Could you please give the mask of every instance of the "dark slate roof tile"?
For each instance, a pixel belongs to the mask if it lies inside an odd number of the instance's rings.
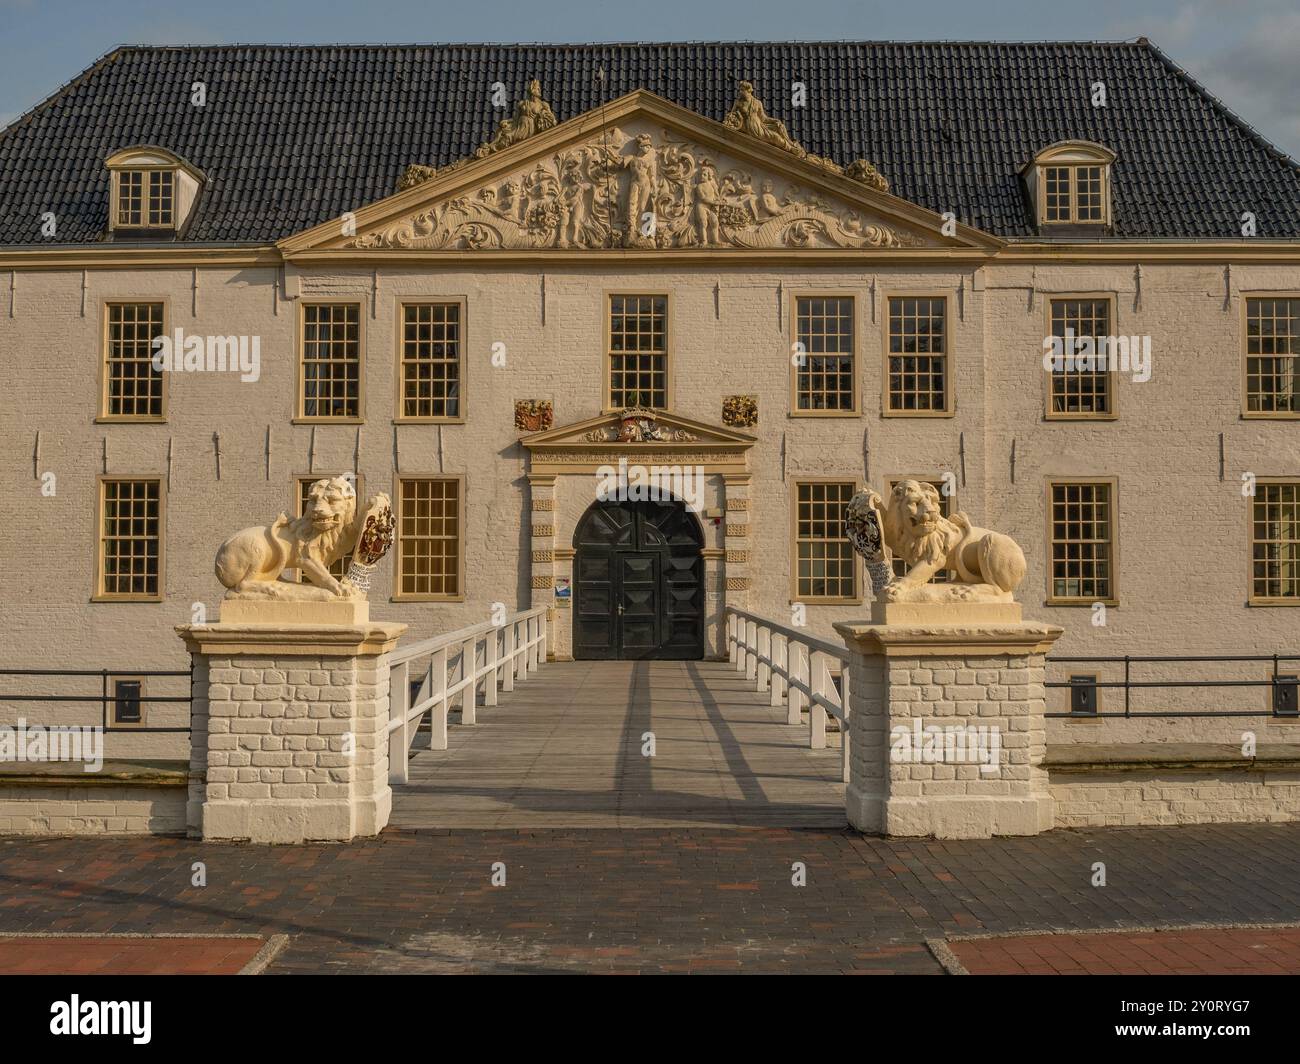
[[[1032,236],[1033,223],[1018,174],[1037,150],[1062,139],[1094,139],[1117,151],[1113,191],[1114,235],[1126,238],[1237,238],[1240,213],[1253,210],[1263,237],[1300,237],[1300,169],[1146,42],[1029,44],[840,42],[796,44],[736,43],[533,45],[130,47],[115,50],[0,134],[0,244],[31,244],[42,211],[56,211],[61,244],[102,240],[108,208],[107,155],[134,144],[157,144],[187,159],[209,177],[186,238],[198,241],[273,241],[392,193],[406,164],[421,162],[441,166],[468,155],[508,112],[490,107],[490,85],[502,81],[512,104],[535,76],[561,122],[641,87],[718,122],[726,116],[740,78],[750,78],[767,107],[811,151],[845,164],[861,156],[878,166],[899,196],[1008,238]],[[189,106],[190,84],[199,79],[207,84],[207,108]],[[808,107],[790,106],[790,83],[801,80],[808,85]],[[1093,108],[1089,88],[1095,79],[1106,83],[1109,106]]]

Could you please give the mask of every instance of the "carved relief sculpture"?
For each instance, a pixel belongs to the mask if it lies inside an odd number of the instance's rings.
[[[752,248],[888,248],[920,246],[924,240],[780,177],[756,173],[744,166],[720,163],[701,146],[675,139],[669,132],[631,134],[612,127],[589,140],[537,161],[528,169],[438,203],[410,217],[349,240],[344,246],[361,248],[461,249]],[[755,113],[749,121],[773,121]]]
[[[855,548],[866,560],[877,595],[886,602],[1010,602],[1027,571],[1022,548],[1009,536],[972,525],[964,512],[944,518],[937,489],[931,484],[906,479],[895,486],[886,500],[870,489],[855,494],[846,510],[846,534]],[[884,547],[909,566],[905,576],[895,579],[890,570]],[[955,580],[941,584],[929,583],[941,569],[955,572]]]
[[[625,443],[660,442],[696,442],[699,437],[683,429],[671,429],[658,424],[656,411],[639,408],[628,408],[621,412],[618,427],[606,426],[592,430],[584,434],[584,440],[591,442],[621,442]]]
[[[758,422],[758,403],[757,396],[751,395],[734,395],[723,398],[722,420],[724,425],[740,428],[754,427]]]
[[[553,426],[553,405],[550,399],[515,400],[515,428],[521,431],[530,432],[546,431]]]
[[[227,599],[262,598],[293,600],[364,599],[366,590],[352,581],[359,556],[363,565],[372,568],[392,544],[391,503],[383,492],[371,497],[364,514],[358,519],[356,490],[348,477],[340,476],[317,481],[311,485],[303,516],[291,520],[282,512],[271,525],[246,528],[226,540],[216,553],[215,573],[227,590]],[[353,557],[353,568],[341,582],[329,573],[329,566],[352,551],[362,537],[364,550]],[[285,569],[299,569],[309,583],[296,583],[282,579]]]

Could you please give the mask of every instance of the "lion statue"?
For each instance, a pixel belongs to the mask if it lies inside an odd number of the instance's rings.
[[[347,476],[320,479],[311,485],[303,515],[291,520],[283,511],[271,525],[249,527],[228,538],[216,553],[215,575],[228,590],[227,597],[265,597],[291,599],[342,598],[362,598],[364,593],[345,579],[341,582],[329,573],[330,565],[353,550],[361,530],[355,487]],[[285,569],[298,569],[314,587],[282,580]],[[371,499],[368,509],[389,505],[387,496],[380,494]]]
[[[886,502],[875,491],[860,492],[849,504],[849,538],[877,547],[880,542],[909,567],[907,573],[876,589],[885,601],[1012,601],[1012,594],[1026,575],[1026,560],[1020,547],[1011,537],[973,525],[964,512],[943,516],[939,491],[931,484],[915,480],[903,480],[893,487]],[[931,585],[930,580],[942,570],[954,571],[956,579],[946,584]]]

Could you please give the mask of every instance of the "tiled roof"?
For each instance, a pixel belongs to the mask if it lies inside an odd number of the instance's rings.
[[[108,201],[107,155],[142,143],[167,147],[202,170],[209,179],[186,239],[207,242],[273,241],[388,195],[410,163],[446,164],[473,152],[506,112],[492,110],[490,86],[501,81],[512,103],[535,76],[561,122],[640,87],[720,122],[734,101],[736,80],[749,78],[767,107],[809,151],[845,163],[862,156],[876,164],[899,196],[1003,237],[1024,237],[1035,231],[1018,172],[1037,150],[1061,140],[1098,141],[1117,152],[1113,181],[1114,237],[1237,238],[1241,213],[1256,213],[1259,237],[1300,237],[1300,170],[1148,43],[840,43],[528,45],[128,47],[115,50],[0,134],[0,244],[84,243],[104,239]],[[56,241],[41,239],[41,215],[50,210],[59,219]],[[806,108],[790,107],[791,83],[808,85]],[[1107,106],[1093,107],[1090,86],[1099,80],[1107,86]],[[206,83],[206,107],[190,106],[191,83]]]

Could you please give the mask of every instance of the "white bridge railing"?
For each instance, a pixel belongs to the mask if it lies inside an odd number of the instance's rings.
[[[480,685],[484,706],[496,706],[498,689],[512,692],[516,680],[535,672],[546,659],[547,644],[546,606],[510,614],[501,625],[485,622],[400,648],[390,654],[390,715],[388,730],[390,783],[405,783],[408,779],[408,754],[422,716],[430,712],[430,749],[446,750],[448,710],[453,703],[460,707],[462,725],[475,724]],[[412,700],[412,677],[424,676]]]
[[[841,741],[841,772],[844,783],[849,781],[850,748],[848,719],[849,689],[849,658],[846,648],[734,607],[726,607],[728,659],[755,684],[755,691],[770,691],[770,706],[786,706],[788,725],[800,725],[805,707],[809,714],[809,748],[825,749],[828,714],[839,722]],[[834,676],[838,672],[841,687],[836,687]]]

